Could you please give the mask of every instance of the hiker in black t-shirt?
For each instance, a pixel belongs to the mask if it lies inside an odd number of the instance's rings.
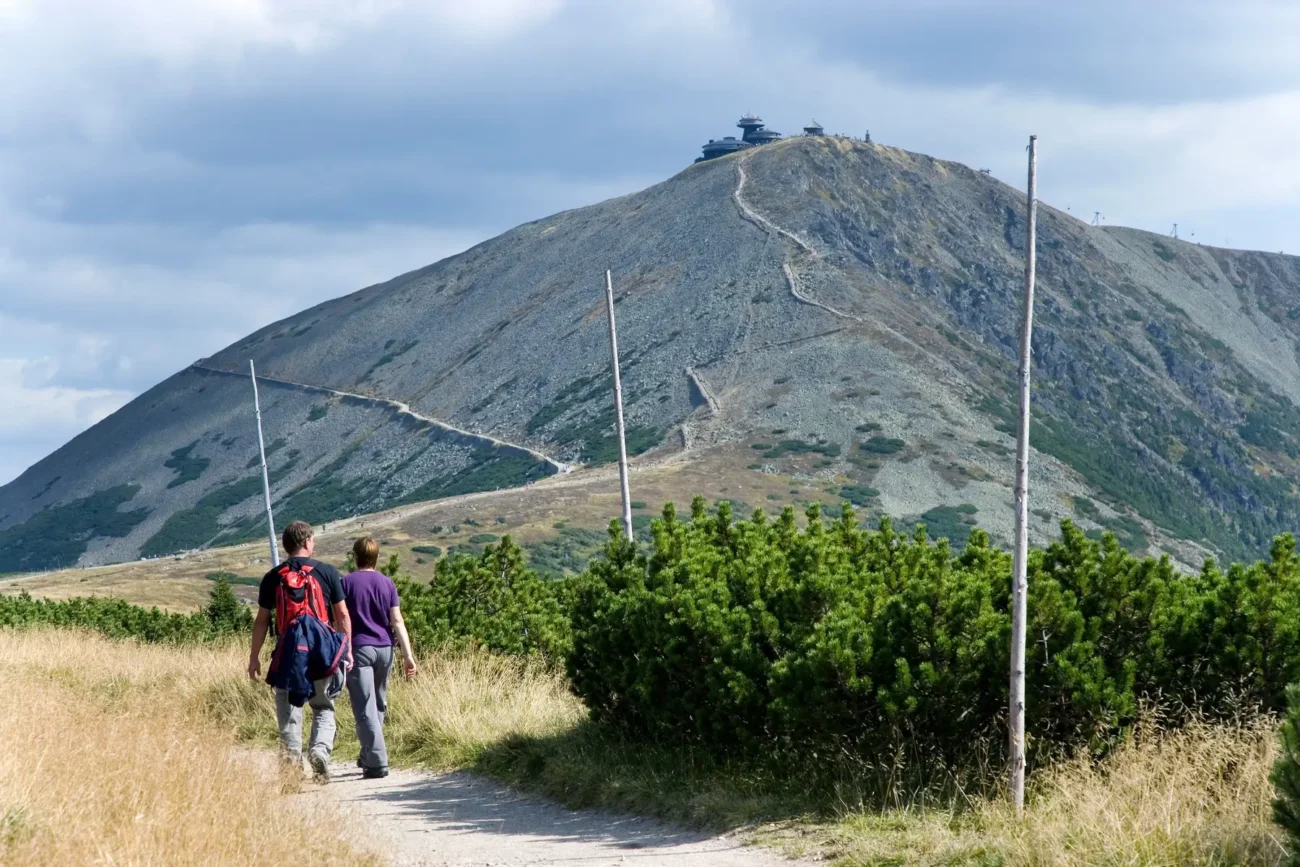
[[[347,669],[351,667],[351,625],[339,573],[333,566],[313,559],[315,533],[307,522],[295,521],[284,528],[282,542],[288,558],[284,563],[266,573],[259,584],[258,609],[254,624],[248,670],[249,677],[256,680],[261,674],[260,653],[275,612],[287,610],[282,588],[286,566],[295,579],[307,579],[307,599],[316,598],[318,592],[331,627],[348,637]],[[313,711],[308,757],[315,775],[324,781],[329,779],[329,757],[334,744],[336,729],[333,700],[342,690],[343,668],[337,677],[316,681],[309,703]],[[286,690],[278,688],[274,690],[281,745],[288,760],[301,764],[303,708],[291,704]],[[275,629],[278,636],[289,624],[276,622]]]

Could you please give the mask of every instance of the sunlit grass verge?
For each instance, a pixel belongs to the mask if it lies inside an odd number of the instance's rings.
[[[1277,751],[1276,721],[1260,717],[1218,725],[1195,721],[1175,731],[1140,730],[1100,764],[1084,759],[1058,764],[1035,775],[1024,820],[1017,820],[1007,804],[985,800],[956,811],[897,811],[849,814],[817,831],[823,846],[838,853],[842,865],[915,864],[997,864],[1063,867],[1103,864],[1166,867],[1178,865],[1279,865],[1287,863],[1282,836],[1269,817],[1273,789],[1267,778]]]
[[[993,864],[1068,867],[1101,864],[1146,865],[1282,865],[1286,858],[1279,830],[1271,823],[1269,773],[1277,752],[1276,720],[1251,716],[1232,723],[1192,722],[1172,730],[1145,723],[1100,762],[1081,757],[1034,773],[1026,816],[1018,821],[995,793],[1004,785],[1000,768],[980,767],[961,775],[919,776],[902,758],[880,763],[842,756],[768,758],[761,762],[725,762],[686,747],[655,746],[624,739],[589,722],[561,675],[529,663],[471,653],[429,659],[419,681],[394,684],[390,736],[394,760],[438,769],[469,768],[574,807],[598,807],[660,817],[714,829],[748,828],[775,845],[852,865],[914,864]]]
[[[10,700],[0,703],[0,729],[5,735],[0,757],[0,863],[7,865],[91,864],[250,864],[265,860],[267,852],[290,852],[312,864],[377,864],[370,855],[354,850],[341,840],[330,815],[303,811],[300,817],[282,800],[297,784],[264,755],[246,750],[203,713],[203,699],[210,687],[238,669],[241,653],[234,647],[183,649],[118,642],[67,631],[0,631],[0,671]]]
[[[876,763],[844,756],[765,757],[763,761],[725,762],[694,749],[629,741],[591,723],[560,672],[537,664],[470,651],[426,657],[418,680],[391,684],[388,735],[392,763],[440,770],[471,769],[572,806],[592,806],[662,817],[708,828],[743,829],[774,845],[848,865],[1023,865],[1053,867],[1092,865],[1281,865],[1287,861],[1280,834],[1270,822],[1268,773],[1276,754],[1276,722],[1266,716],[1216,724],[1195,722],[1172,731],[1145,725],[1100,762],[1080,759],[1034,772],[1025,820],[1018,822],[992,793],[1003,785],[999,769],[982,768],[962,776],[919,778],[902,759]],[[273,747],[275,730],[269,690],[244,678],[244,648],[143,646],[61,632],[0,633],[0,669],[15,698],[0,710],[0,722],[13,746],[0,757],[0,863],[249,863],[295,834],[294,848],[326,863],[359,863],[320,822],[272,823],[281,787],[262,750],[231,751],[235,741]],[[339,759],[356,755],[347,698],[339,700]]]
[[[392,684],[388,730],[392,761],[443,770],[468,768],[573,807],[596,807],[659,817],[718,830],[745,828],[794,853],[809,853],[847,865],[922,864],[1021,865],[1067,867],[1101,864],[1144,865],[1279,865],[1286,862],[1280,834],[1271,821],[1269,772],[1276,754],[1276,720],[1250,716],[1236,723],[1193,722],[1173,730],[1145,724],[1100,762],[1084,759],[1059,763],[1033,774],[1027,816],[1018,822],[995,793],[1004,785],[1000,768],[978,767],[961,774],[922,773],[905,758],[874,761],[845,756],[765,757],[764,761],[723,761],[697,750],[631,741],[591,723],[560,673],[525,661],[459,652],[425,659],[419,680]],[[340,706],[340,726],[350,726],[345,704]]]
[[[420,676],[412,681],[398,681],[391,686],[390,713],[386,721],[386,736],[391,756],[437,770],[463,768],[477,764],[486,752],[501,743],[520,738],[543,740],[570,730],[586,717],[585,709],[569,690],[564,676],[538,663],[478,653],[458,653],[424,659]]]

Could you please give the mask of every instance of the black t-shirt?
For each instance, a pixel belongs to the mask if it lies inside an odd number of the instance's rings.
[[[294,557],[284,562],[295,566],[308,565],[313,567],[312,573],[317,579],[329,610],[329,619],[333,623],[333,610],[332,606],[345,600],[340,574],[336,568],[328,564],[311,558],[301,557]],[[272,612],[276,610],[276,593],[279,582],[279,566],[265,573],[259,585],[258,600],[259,606]]]

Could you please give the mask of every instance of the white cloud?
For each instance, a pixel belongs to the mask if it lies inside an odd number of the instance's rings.
[[[0,0],[0,334],[6,387],[45,424],[0,430],[0,483],[46,452],[111,404],[274,319],[441,258],[517,222],[643,187],[688,164],[705,139],[726,133],[738,112],[756,109],[787,134],[814,116],[829,128],[976,165],[1022,187],[1026,136],[1040,134],[1040,193],[1049,204],[1163,232],[1174,222],[1204,241],[1283,249],[1300,233],[1300,153],[1294,148],[1300,93],[1289,27],[1268,27],[1270,4],[1254,1],[1231,15],[1230,47],[1207,50],[1224,15],[1141,16],[1138,25],[1169,36],[1155,57],[1105,57],[1136,39],[1088,43],[1133,19],[1129,4],[1101,2],[1084,14],[1054,10],[1083,29],[1057,28],[1053,50],[1066,59],[1044,83],[1025,79],[1023,64],[998,65],[985,77],[964,77],[965,67],[988,55],[960,25],[942,34],[956,43],[930,44],[927,15],[944,22],[970,4],[939,0],[918,12],[873,0],[729,3],[724,0],[436,0]],[[1191,58],[1195,82],[1228,82],[1193,101],[1168,97],[1188,87],[1126,89],[1126,75]],[[990,0],[991,20],[977,38],[996,46],[999,27],[1016,26],[1015,3]],[[906,23],[891,66],[862,47],[857,26],[886,42]],[[1251,58],[1273,70],[1260,85]]]
[[[8,481],[45,454],[51,441],[63,441],[106,417],[132,398],[130,391],[100,388],[79,389],[48,384],[49,373],[56,367],[49,359],[10,358],[0,357],[0,403],[5,409],[0,418],[0,481]]]
[[[149,242],[172,248],[168,262],[132,262],[114,258],[112,246],[99,250],[95,231],[31,222],[23,225],[25,236],[46,253],[25,255],[21,249],[0,247],[0,344],[36,355],[47,353],[58,362],[57,376],[94,377],[142,388],[198,357],[211,353],[248,332],[304,308],[451,255],[481,239],[481,233],[449,231],[397,225],[333,228],[279,224],[238,225],[207,234],[150,225],[112,227],[116,236],[137,244],[147,243],[132,237],[147,234]],[[59,239],[72,251],[91,249],[87,252],[61,252]]]

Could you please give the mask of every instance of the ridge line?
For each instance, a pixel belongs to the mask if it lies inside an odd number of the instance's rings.
[[[541,452],[523,445],[502,440],[487,434],[478,433],[462,429],[441,420],[416,412],[404,401],[351,392],[274,377],[257,373],[257,379],[294,388],[368,401],[388,406],[419,421],[429,424],[447,432],[486,441],[493,445],[517,449],[552,466],[558,474],[571,473],[575,466],[559,461]],[[243,378],[246,374],[194,362],[190,368]]]

